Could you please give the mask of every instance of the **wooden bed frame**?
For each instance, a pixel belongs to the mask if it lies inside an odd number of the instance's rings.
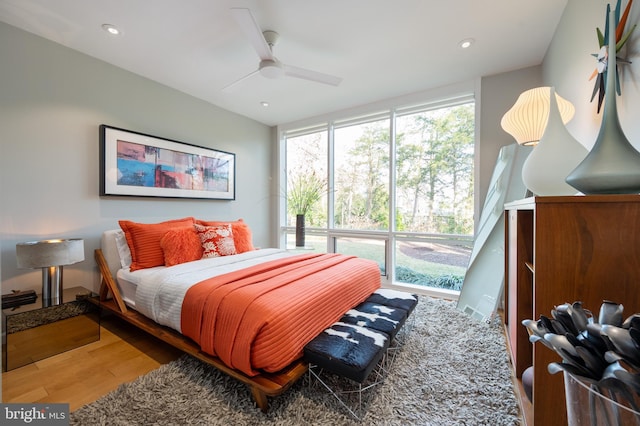
[[[249,386],[254,400],[259,408],[265,413],[268,409],[268,397],[278,396],[287,390],[291,385],[308,371],[308,364],[302,360],[296,361],[278,373],[265,373],[252,377],[231,368],[226,365],[218,358],[202,352],[197,344],[171,328],[160,325],[134,310],[127,308],[122,298],[114,278],[111,273],[101,249],[95,249],[95,258],[102,276],[99,294],[100,306],[135,326],[186,353],[214,367],[228,375],[235,378]],[[108,297],[111,292],[112,298]]]

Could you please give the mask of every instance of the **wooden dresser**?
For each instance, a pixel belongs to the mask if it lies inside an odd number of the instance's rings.
[[[610,300],[624,304],[624,318],[640,311],[640,195],[597,195],[589,196],[533,197],[505,204],[505,322],[514,371],[519,380],[527,367],[534,365],[533,405],[527,420],[527,425],[566,425],[563,378],[561,374],[551,375],[547,370],[547,364],[561,360],[555,353],[540,343],[530,344],[526,329],[520,322],[525,319],[538,319],[541,314],[549,316],[554,306],[567,302],[582,301],[584,307],[591,310],[596,318],[603,300]]]

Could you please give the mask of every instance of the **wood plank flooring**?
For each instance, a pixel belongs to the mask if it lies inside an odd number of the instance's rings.
[[[78,315],[72,317],[9,334],[6,341],[7,351],[7,369],[11,370],[52,356],[99,340],[99,325],[96,320],[97,315]]]
[[[182,352],[113,316],[102,317],[100,340],[10,371],[2,373],[2,401],[6,403],[14,402],[31,403],[51,402],[58,403],[70,403],[70,412],[96,400],[119,386],[151,371],[166,363],[178,358]]]

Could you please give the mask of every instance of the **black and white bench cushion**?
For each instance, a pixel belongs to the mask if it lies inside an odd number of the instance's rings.
[[[324,331],[305,346],[304,351],[305,359],[309,362],[337,374],[351,379],[360,383],[364,381],[382,357],[389,344],[389,337],[386,333],[352,324],[337,322]]]
[[[407,318],[407,311],[403,309],[397,308],[375,303],[368,302],[364,302],[350,310],[342,317],[340,321],[345,323],[352,324],[367,328],[384,332],[392,339],[398,331],[403,325]]]
[[[418,303],[418,296],[412,293],[388,289],[377,289],[365,302],[380,304],[391,307],[399,308],[405,310],[408,317]]]

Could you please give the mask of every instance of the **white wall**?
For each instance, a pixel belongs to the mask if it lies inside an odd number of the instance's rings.
[[[512,143],[513,139],[501,129],[499,123],[502,116],[511,106],[522,91],[539,86],[554,86],[557,93],[572,102],[576,109],[575,117],[566,125],[571,134],[588,149],[592,147],[599,130],[602,115],[597,113],[597,101],[590,102],[594,84],[589,78],[595,67],[596,59],[591,54],[599,51],[596,30],[598,26],[604,33],[606,5],[610,3],[615,8],[616,1],[594,0],[569,0],[545,58],[541,66],[482,78],[481,100],[480,175],[481,196],[484,197],[491,171],[488,167],[494,160],[500,147],[507,143]],[[640,113],[640,27],[634,32],[619,57],[627,58],[633,63],[621,66],[621,84],[622,96],[617,98],[618,108],[621,125],[627,137],[636,148],[640,150],[640,123],[637,119]],[[640,6],[636,3],[632,7],[626,29],[640,22]],[[628,4],[626,0],[621,2],[623,8]]]
[[[0,130],[0,244],[2,293],[24,289],[41,289],[41,271],[16,269],[15,243],[57,237],[76,237],[85,239],[85,262],[64,268],[66,286],[79,285],[98,290],[99,278],[93,255],[102,230],[117,228],[119,218],[142,222],[152,222],[187,216],[221,220],[244,218],[253,229],[256,246],[271,246],[276,237],[270,228],[276,195],[271,195],[272,145],[273,136],[271,128],[77,52],[0,22]],[[227,201],[99,197],[98,128],[100,123],[235,153],[237,166],[236,201]]]
[[[515,144],[515,139],[501,128],[500,122],[503,116],[513,105],[522,92],[542,85],[542,71],[540,66],[536,66],[492,76],[483,77],[481,81],[480,102],[480,129],[479,146],[477,163],[480,194],[478,198],[479,207],[478,214],[480,214],[500,148],[506,145]],[[526,150],[531,148],[521,147]]]
[[[555,35],[543,63],[543,79],[546,85],[553,85],[558,93],[573,103],[576,108],[576,115],[567,125],[568,130],[577,140],[588,148],[592,147],[597,135],[601,120],[601,113],[597,115],[597,100],[590,102],[595,81],[587,81],[596,65],[596,59],[590,54],[598,52],[599,48],[596,33],[596,26],[604,32],[606,5],[610,3],[612,8],[616,6],[616,1],[592,0],[569,0]],[[622,93],[617,102],[621,125],[627,137],[636,148],[640,150],[640,123],[637,119],[640,113],[640,28],[635,30],[619,57],[627,58],[633,63],[621,66],[621,89]],[[640,23],[640,5],[636,2],[632,7],[627,26],[627,30],[634,24]],[[621,2],[623,9],[629,1],[625,0]]]

